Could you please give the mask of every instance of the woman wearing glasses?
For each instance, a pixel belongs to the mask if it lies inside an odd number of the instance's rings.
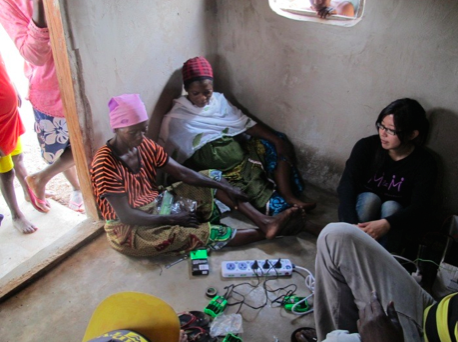
[[[364,138],[356,143],[346,164],[338,189],[340,202],[339,209],[339,217],[340,221],[354,224],[379,242],[391,252],[400,252],[407,240],[420,236],[421,231],[427,220],[437,175],[436,163],[431,154],[422,147],[428,134],[429,124],[423,108],[417,101],[405,98],[394,101],[381,111],[376,121],[376,128],[379,134]]]

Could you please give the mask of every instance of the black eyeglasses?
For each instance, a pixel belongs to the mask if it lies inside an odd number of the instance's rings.
[[[388,134],[393,136],[397,135],[397,131],[390,129],[386,127],[382,124],[380,123],[376,123],[376,126],[378,130],[382,129]]]

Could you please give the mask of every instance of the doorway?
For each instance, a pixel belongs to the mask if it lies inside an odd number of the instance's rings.
[[[79,174],[81,169],[85,170],[83,178],[86,185],[83,194],[85,201],[89,203],[89,216],[70,210],[67,205],[72,189],[62,174],[55,177],[48,183],[47,190],[51,190],[51,211],[46,214],[39,213],[25,200],[22,188],[15,179],[15,191],[18,203],[26,218],[40,228],[33,234],[23,234],[14,229],[9,210],[2,196],[0,200],[0,211],[5,217],[0,228],[0,301],[34,278],[38,276],[72,251],[100,232],[101,224],[98,219],[93,203],[92,193],[88,191],[87,163],[80,163],[75,159]],[[23,60],[12,41],[0,25],[0,40],[2,44],[1,52],[11,78],[14,82],[22,98],[22,105],[20,109],[21,117],[26,128],[26,132],[22,137],[24,152],[24,162],[29,174],[39,171],[47,165],[42,159],[36,136],[33,129],[34,117],[30,103],[25,99],[28,87],[28,80],[24,77],[23,66]],[[51,10],[49,18],[55,19],[49,21],[50,31],[60,31],[60,37],[64,36],[62,26],[56,25],[56,18],[60,19],[60,9],[58,3],[47,2],[48,7],[56,7]],[[82,141],[81,133],[74,130],[69,132],[73,139],[76,133],[76,141]],[[69,58],[65,54],[60,54],[57,59]],[[60,74],[57,67],[58,76],[60,81],[64,79]],[[53,30],[51,26],[58,26]],[[95,220],[87,217],[95,217]]]

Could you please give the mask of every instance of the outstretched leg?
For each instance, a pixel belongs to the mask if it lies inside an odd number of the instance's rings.
[[[265,235],[262,231],[255,229],[239,229],[234,237],[227,245],[228,246],[240,246],[248,244],[255,242],[261,241],[266,239]]]
[[[12,215],[13,225],[18,231],[25,234],[29,234],[35,232],[38,228],[27,220],[19,208],[15,194],[13,180],[14,182],[15,173],[14,169],[4,173],[0,173],[0,183],[1,191],[10,210]]]
[[[301,215],[302,210],[297,207],[292,207],[273,217],[268,216],[261,213],[248,202],[240,202],[237,209],[248,218],[256,225],[257,225],[264,234],[267,239],[271,239],[280,234],[288,234],[288,224],[292,218],[296,218]],[[232,201],[224,191],[216,191],[216,198],[228,206],[234,209]],[[221,179],[221,182],[225,182],[229,184],[225,179]]]

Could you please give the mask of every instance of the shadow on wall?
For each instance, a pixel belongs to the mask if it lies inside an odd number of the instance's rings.
[[[214,79],[215,91],[219,92],[224,94],[228,101],[238,108],[246,115],[253,118],[256,121],[265,125],[272,128],[269,124],[266,123],[260,118],[254,114],[247,108],[240,103],[235,96],[233,91],[234,87],[233,83],[233,79],[237,77],[231,67],[227,60],[224,56],[220,55],[213,55],[208,55],[208,59],[211,63],[214,71]]]
[[[330,193],[335,194],[336,188],[343,171],[344,165],[336,160],[330,160],[325,153],[306,145],[300,150],[295,146],[296,157],[298,162],[299,173],[307,183],[309,179],[314,179],[313,184]],[[211,54],[207,56],[212,65],[214,72],[214,79],[215,91],[223,93],[228,100],[245,114],[270,127],[272,127],[263,121],[240,103],[234,94],[235,87],[237,76],[225,57],[221,55]]]
[[[456,135],[458,131],[458,114],[446,109],[440,108],[429,110],[429,117],[431,128],[427,145],[432,151],[437,160],[438,168],[438,181],[434,201],[434,206],[433,210],[437,208],[438,219],[442,220],[449,215],[458,213],[458,184],[458,175],[456,171],[458,168],[458,144],[456,144]]]
[[[149,122],[148,129],[146,136],[156,141],[158,137],[162,120],[164,115],[169,112],[173,105],[173,100],[178,98],[181,94],[182,90],[181,69],[176,69],[172,74],[161,93],[152,112]]]

